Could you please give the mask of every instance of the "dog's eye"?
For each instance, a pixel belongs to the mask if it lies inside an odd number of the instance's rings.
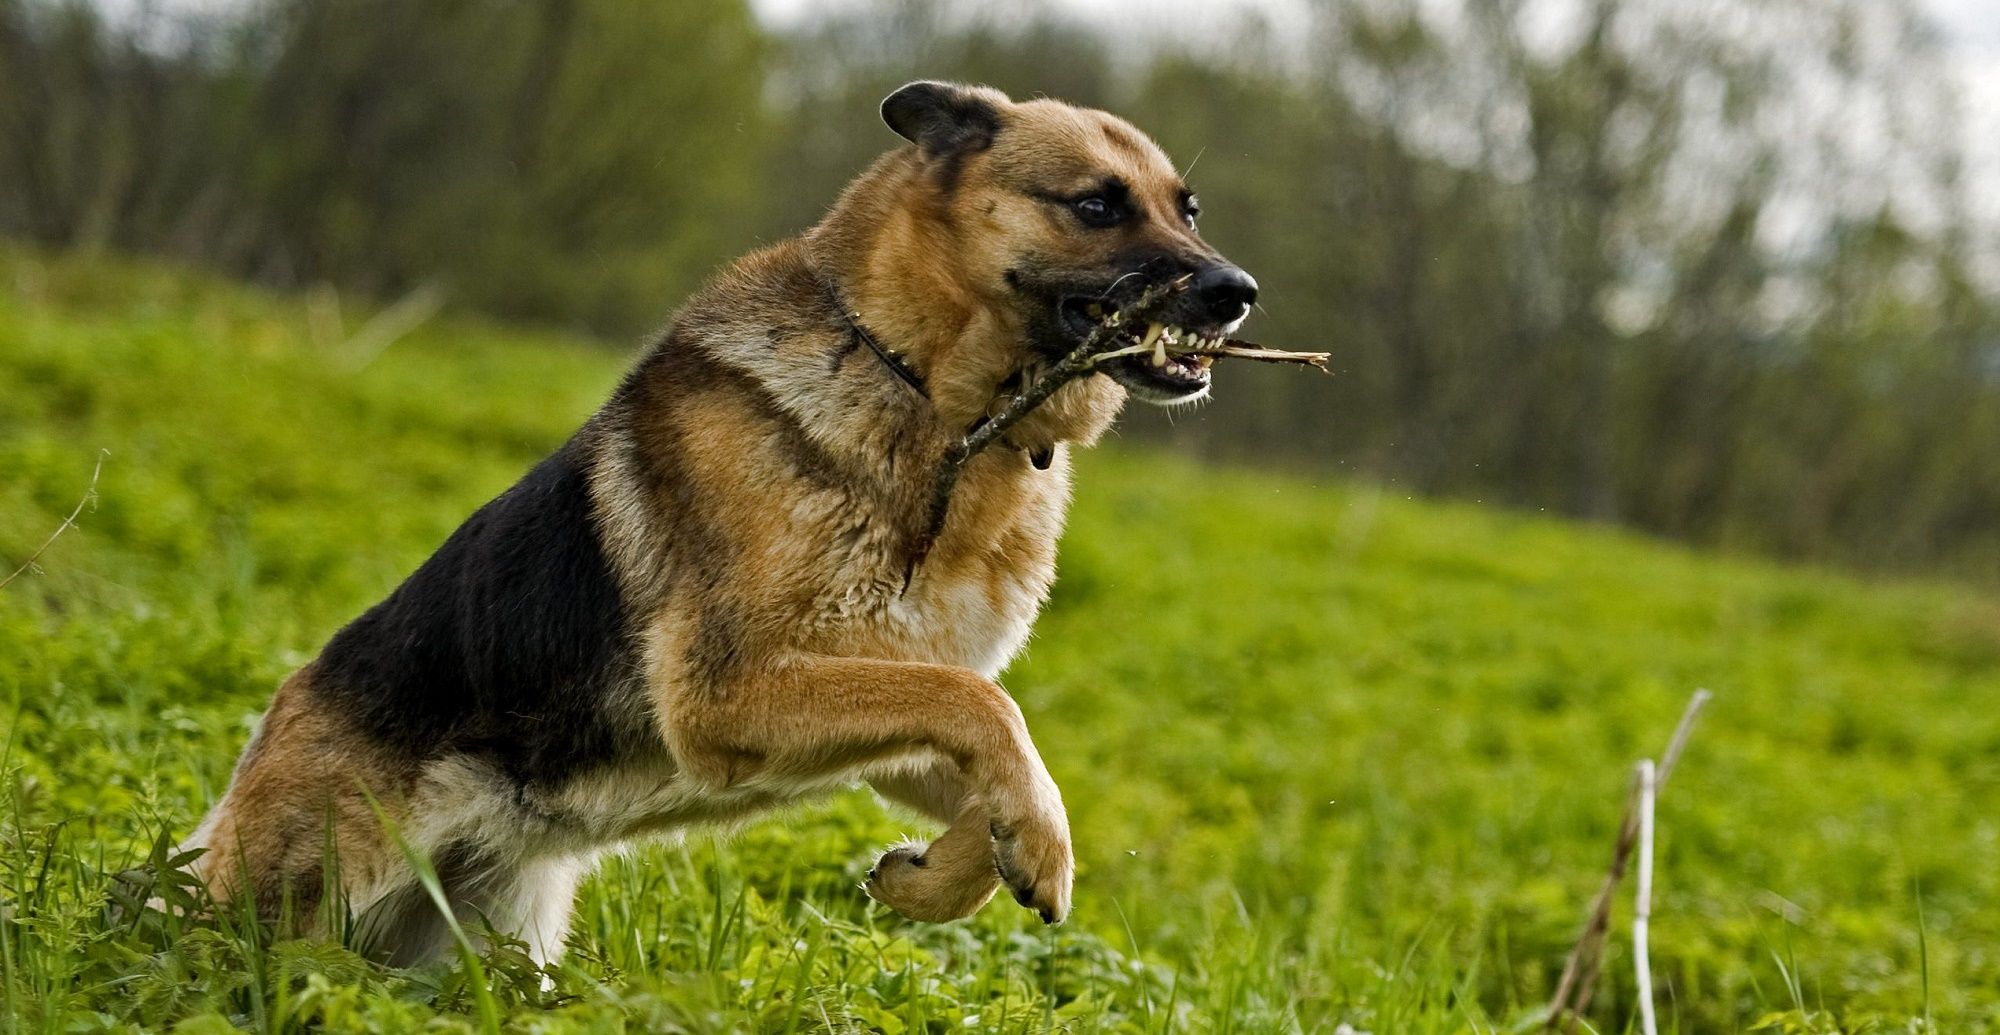
[[[1072,203],[1073,209],[1081,220],[1088,226],[1099,228],[1114,226],[1122,220],[1122,212],[1104,196],[1092,195],[1078,199]]]
[[[1183,199],[1182,206],[1182,216],[1189,229],[1195,229],[1201,210],[1197,196],[1190,194]]]

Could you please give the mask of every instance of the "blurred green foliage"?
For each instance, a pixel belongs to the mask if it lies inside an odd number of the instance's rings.
[[[1194,40],[1138,22],[1094,29],[1038,5],[979,13],[969,4],[876,0],[773,28],[736,0],[621,3],[614,0],[269,0],[109,19],[83,0],[0,0],[0,230],[51,246],[112,247],[182,258],[282,286],[329,285],[385,300],[436,285],[461,307],[629,340],[661,323],[692,285],[735,253],[810,225],[865,162],[895,142],[875,116],[881,95],[917,75],[971,80],[1118,109],[1152,132],[1191,170],[1213,241],[1263,280],[1263,307],[1250,332],[1276,345],[1335,351],[1334,381],[1248,370],[1200,414],[1135,418],[1136,432],[1203,456],[1361,473],[1403,488],[1566,513],[1729,548],[2000,581],[2000,309],[1991,277],[1995,234],[1973,221],[1955,90],[1933,35],[1908,0],[1467,0],[1439,5],[1323,0]]]
[[[429,282],[443,283],[462,305],[498,314],[631,333],[661,320],[664,300],[692,289],[716,258],[742,244],[740,228],[718,214],[755,207],[765,129],[760,97],[768,41],[741,4],[482,0],[273,0],[243,5],[224,20],[176,22],[177,35],[109,23],[94,5],[0,0],[0,149],[0,228],[44,242],[161,252],[281,285],[326,282],[389,298]]]
[[[1356,483],[1217,471],[1117,448],[1085,455],[1056,593],[1026,657],[1006,675],[1070,804],[1082,864],[1075,922],[1049,933],[1003,900],[966,925],[907,925],[870,906],[855,887],[880,846],[910,828],[860,793],[758,825],[727,843],[645,848],[611,861],[583,893],[572,952],[546,988],[518,952],[496,950],[484,967],[512,1031],[1317,1031],[1495,1031],[1529,1019],[1547,995],[1605,866],[1632,760],[1657,751],[1694,685],[1718,693],[1663,799],[1652,951],[1668,1031],[2000,1031],[2000,607],[1983,592],[1717,559],[1609,531],[1464,505],[1421,503]],[[93,507],[0,597],[0,1021],[7,1032],[95,1030],[474,1030],[479,1017],[462,968],[386,972],[325,944],[261,942],[253,931],[105,914],[112,875],[150,858],[161,835],[183,836],[217,794],[272,688],[339,625],[384,594],[461,520],[567,435],[614,384],[623,363],[587,341],[443,320],[380,352],[354,353],[347,334],[366,321],[147,265],[0,251],[0,557],[18,564],[77,503],[99,448],[110,450]],[[1633,1004],[1622,903],[1592,1021],[1598,1031],[1624,1030]]]

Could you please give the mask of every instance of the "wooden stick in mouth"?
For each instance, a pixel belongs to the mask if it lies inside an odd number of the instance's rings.
[[[1232,338],[1197,343],[1191,346],[1183,344],[1170,344],[1157,337],[1158,330],[1150,329],[1142,342],[1095,354],[1092,365],[1109,359],[1158,351],[1175,356],[1205,356],[1215,358],[1235,358],[1268,363],[1307,365],[1329,372],[1330,352],[1301,352],[1272,349],[1245,340]]]
[[[925,526],[912,541],[902,589],[907,592],[915,571],[927,557],[945,523],[952,491],[966,463],[1013,427],[1068,382],[1091,373],[1105,359],[1167,347],[1172,354],[1242,359],[1259,362],[1310,365],[1326,371],[1330,353],[1278,351],[1233,338],[1165,346],[1159,341],[1160,327],[1151,319],[1187,287],[1189,277],[1185,277],[1148,287],[1136,300],[1105,316],[1077,347],[1013,395],[997,413],[975,424],[946,454],[936,476]],[[1120,335],[1131,328],[1148,328],[1144,344],[1117,347]]]
[[[1309,365],[1330,373],[1328,365],[1330,352],[1301,352],[1272,349],[1243,340],[1231,338],[1225,340],[1221,346],[1196,353],[1202,355],[1210,355],[1220,358],[1233,358],[1259,362],[1284,364]]]

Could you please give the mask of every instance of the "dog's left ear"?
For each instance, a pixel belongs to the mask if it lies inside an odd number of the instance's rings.
[[[896,133],[918,145],[927,156],[934,157],[960,152],[979,150],[989,146],[1000,129],[1000,105],[1007,103],[1006,95],[987,87],[970,87],[952,83],[920,80],[906,84],[889,95],[881,104],[882,118]]]

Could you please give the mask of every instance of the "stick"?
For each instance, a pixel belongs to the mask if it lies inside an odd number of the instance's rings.
[[[1331,353],[1323,352],[1296,352],[1270,349],[1237,339],[1227,339],[1221,347],[1195,350],[1197,355],[1211,355],[1220,358],[1235,358],[1261,362],[1310,365],[1326,372]]]
[[[1643,1035],[1657,1035],[1649,956],[1648,933],[1651,905],[1656,786],[1656,774],[1653,760],[1645,759],[1638,762],[1637,773],[1639,800],[1638,860],[1633,927],[1634,964],[1642,1031]]]
[[[1122,328],[1148,319],[1185,286],[1186,278],[1149,287],[1134,301],[1094,328],[1085,340],[1039,378],[1012,398],[999,414],[981,422],[947,451],[933,487],[926,525],[913,543],[903,585],[906,592],[916,569],[925,560],[944,524],[953,489],[967,461],[998,439],[1066,383],[1092,371],[1100,353],[1108,352]]]
[[[1595,900],[1585,926],[1567,960],[1545,1020],[1545,1030],[1557,1031],[1567,1017],[1582,1014],[1592,998],[1604,940],[1608,932],[1613,898],[1639,836],[1637,810],[1639,789],[1635,783],[1620,825],[1608,874]],[[1696,718],[1713,695],[1707,690],[1697,688],[1676,727],[1655,776],[1655,792],[1664,785],[1691,734]]]
[[[1585,927],[1567,960],[1551,1005],[1546,1026],[1549,1031],[1557,1030],[1565,1016],[1583,1013],[1592,995],[1603,942],[1608,930],[1613,895],[1621,879],[1636,837],[1636,828],[1632,821],[1637,790],[1635,785],[1628,799],[1608,874],[1595,900]]]
[[[96,500],[96,491],[103,460],[108,454],[108,450],[100,449],[89,484],[83,497],[69,515],[33,553],[21,565],[0,582],[0,590],[22,574],[34,567],[36,562],[42,555],[62,534],[73,526],[85,507]]]
[[[1146,322],[1187,285],[1188,276],[1147,288],[1137,299],[1100,322],[1079,346],[1011,399],[1000,413],[975,425],[962,440],[947,451],[934,485],[926,525],[913,542],[902,590],[907,591],[917,567],[924,561],[943,527],[954,487],[967,462],[1004,434],[1068,382],[1092,372],[1101,360],[1153,351],[1155,342],[1110,349],[1123,329]],[[1293,352],[1269,349],[1236,339],[1228,339],[1213,346],[1171,349],[1176,355],[1196,355],[1315,366],[1326,372],[1330,353]]]
[[[1180,355],[1207,356],[1217,358],[1235,358],[1271,363],[1315,366],[1321,370],[1330,372],[1327,365],[1331,353],[1321,352],[1299,352],[1271,349],[1237,339],[1227,339],[1218,344],[1188,348],[1169,347],[1167,351]],[[1127,355],[1147,354],[1155,350],[1151,343],[1143,343],[1105,352],[1094,357],[1094,362]]]
[[[1657,778],[1662,786],[1677,762],[1686,744],[1697,716],[1713,695],[1706,689],[1697,689],[1691,699],[1671,738],[1666,751],[1662,757]]]

